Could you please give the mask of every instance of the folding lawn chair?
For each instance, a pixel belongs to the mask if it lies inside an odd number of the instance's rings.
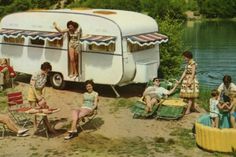
[[[145,107],[146,109],[146,105],[144,101],[141,100],[143,99],[139,100],[138,100],[135,105],[131,108],[131,112],[134,113],[133,116],[134,119],[141,119],[152,118],[156,116],[156,112],[158,108],[159,104],[164,100],[161,100],[158,104],[154,105],[151,112],[146,112]]]
[[[5,135],[6,129],[5,124],[1,123],[0,122],[0,127],[2,135],[2,139]]]
[[[184,115],[186,108],[186,104],[182,99],[170,98],[172,99],[168,99],[164,101],[164,102],[160,104],[158,110],[157,108],[157,112],[156,119],[162,119],[171,120],[178,119],[184,116]]]
[[[88,123],[93,125],[93,127],[97,129],[96,125],[91,123],[94,118],[95,118],[98,113],[98,105],[90,114],[82,118],[82,119],[79,123],[78,121],[78,125],[82,131],[85,131],[83,127],[87,124],[88,124]]]
[[[22,97],[22,92],[12,92],[7,94],[7,98],[8,110],[11,115],[15,121],[16,121],[18,125],[20,125],[24,127],[26,124],[31,123],[30,118],[25,112],[32,108],[28,105],[24,104],[23,95]]]

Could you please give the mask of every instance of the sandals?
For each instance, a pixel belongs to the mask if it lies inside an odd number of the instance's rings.
[[[25,137],[30,135],[28,133],[24,133],[22,134],[17,134],[17,137]]]
[[[78,136],[78,133],[76,132],[69,132],[68,136],[64,137],[65,140],[69,140],[73,138]]]

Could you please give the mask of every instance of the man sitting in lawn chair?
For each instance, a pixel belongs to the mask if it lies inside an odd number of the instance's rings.
[[[154,78],[153,81],[153,85],[146,88],[143,94],[143,99],[146,105],[146,112],[151,112],[153,107],[153,105],[157,104],[160,100],[160,99],[165,98],[166,98],[173,93],[178,85],[179,84],[175,84],[172,89],[168,90],[163,87],[160,86],[160,80],[158,78]]]
[[[141,100],[138,101],[132,109],[132,111],[134,114],[134,118],[140,117],[147,117],[145,118],[152,116],[160,103],[162,103],[163,98],[167,98],[169,95],[173,94],[177,86],[177,84],[176,84],[169,90],[161,86],[160,86],[162,82],[157,78],[153,78],[151,85],[146,88],[141,99]]]

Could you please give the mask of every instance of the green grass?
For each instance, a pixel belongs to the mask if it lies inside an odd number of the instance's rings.
[[[192,130],[190,129],[181,128],[177,128],[169,134],[172,136],[173,136],[177,137],[177,141],[176,144],[181,146],[187,149],[191,149],[196,147],[195,139],[193,137],[190,133],[192,133]]]
[[[205,109],[207,111],[209,111],[209,100],[211,96],[211,92],[212,88],[206,86],[202,86],[201,88],[200,86],[200,91],[199,100],[198,98],[197,102],[200,106],[201,107]]]
[[[176,141],[172,138],[167,139],[163,137],[158,137],[145,139],[141,137],[128,137],[111,139],[98,134],[91,135],[85,134],[81,134],[78,139],[73,140],[73,143],[70,143],[69,148],[67,149],[69,154],[66,154],[71,156],[75,155],[78,151],[81,156],[85,155],[90,156],[108,156],[129,157],[133,156],[140,157],[147,156],[152,157],[156,156],[157,152],[159,154],[172,152],[175,147]]]
[[[125,98],[118,98],[120,99],[116,99],[112,101],[109,105],[110,107],[111,105],[110,113],[114,113],[118,111],[120,110],[118,109],[125,108],[130,108],[134,105],[137,100],[132,98],[129,99]]]

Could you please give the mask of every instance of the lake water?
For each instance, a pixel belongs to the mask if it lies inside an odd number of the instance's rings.
[[[197,75],[201,85],[205,85],[211,87],[217,87],[222,81],[223,76],[226,74],[231,75],[234,82],[236,83],[236,21],[206,21],[202,22],[188,22],[184,31],[184,41],[186,45],[194,54],[194,58],[198,64]]]

